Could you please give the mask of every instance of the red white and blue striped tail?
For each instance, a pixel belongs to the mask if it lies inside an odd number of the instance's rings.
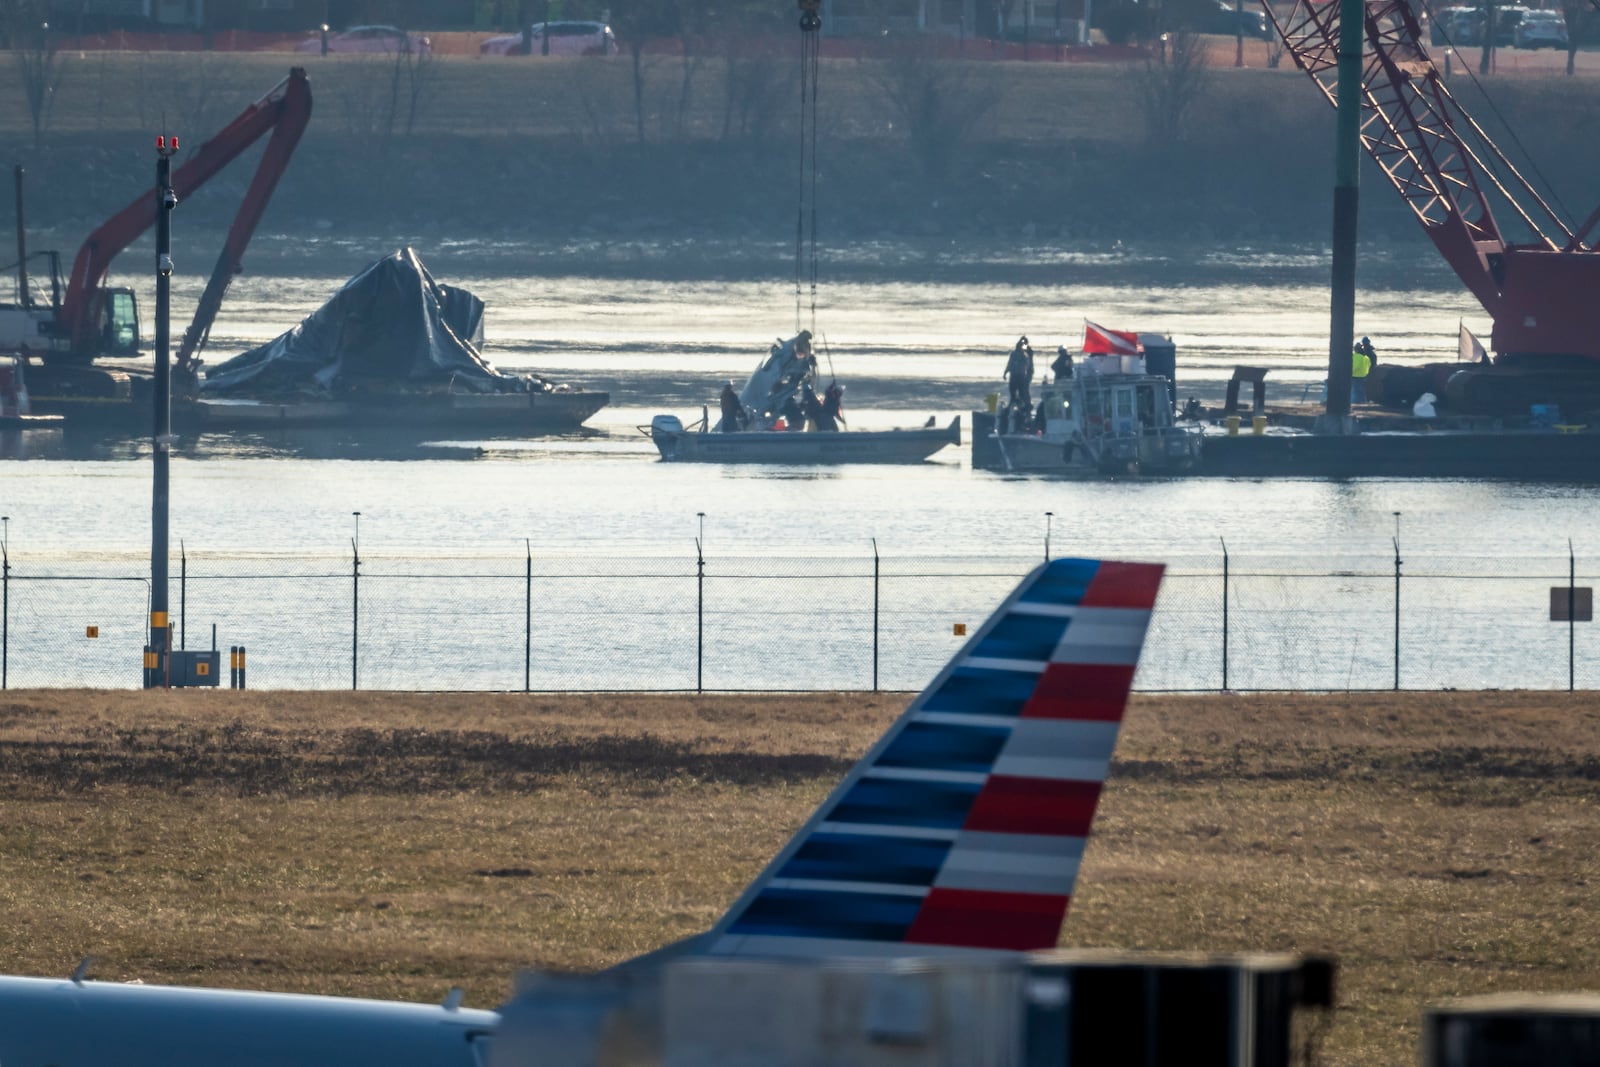
[[[1046,563],[1031,573],[845,779],[700,944],[711,954],[767,957],[897,955],[1050,948],[1057,943],[1163,572],[1162,566],[1067,559]]]

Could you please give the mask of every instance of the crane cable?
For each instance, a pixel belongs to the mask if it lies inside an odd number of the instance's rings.
[[[815,332],[818,270],[816,200],[818,176],[817,151],[817,89],[819,66],[821,17],[819,13],[821,0],[799,0],[801,37],[800,70],[800,158],[795,251],[796,332],[802,328],[804,284],[808,265],[810,294],[810,328]]]
[[[1566,217],[1557,221],[1570,232],[1572,227],[1569,221],[1575,217],[1564,201],[1555,185],[1545,176],[1536,159],[1520,139],[1515,128],[1501,111],[1488,85],[1484,84],[1473,71],[1471,62],[1466,60],[1460,47],[1453,42],[1445,25],[1439,22],[1429,0],[1423,0],[1423,5],[1432,25],[1436,27],[1445,45],[1463,58],[1460,66],[1491,111],[1504,134],[1508,136],[1528,167],[1554,202],[1558,211]],[[1485,26],[1484,32],[1491,35],[1497,28]],[[1522,205],[1514,203],[1513,208],[1522,209]],[[1600,0],[1590,0],[1599,7]]]

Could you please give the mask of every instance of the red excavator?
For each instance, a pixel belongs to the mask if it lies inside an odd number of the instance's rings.
[[[1493,320],[1492,363],[1440,365],[1429,384],[1454,410],[1474,412],[1526,411],[1529,403],[1553,403],[1579,410],[1600,408],[1600,250],[1596,237],[1600,208],[1579,224],[1570,224],[1525,178],[1452,94],[1428,55],[1418,19],[1408,0],[1365,0],[1361,132],[1362,145],[1412,209],[1430,239]],[[1311,76],[1331,102],[1336,104],[1339,3],[1320,0],[1298,0],[1284,14],[1263,3],[1295,64]],[[1520,231],[1508,237],[1504,222]]]
[[[101,357],[136,355],[140,341],[139,318],[133,290],[104,285],[112,260],[157,221],[158,203],[153,185],[93,232],[77,252],[63,295],[58,252],[37,253],[49,263],[50,293],[48,304],[35,297],[29,276],[18,167],[18,301],[0,308],[0,351],[20,352],[41,364],[30,376],[34,397],[116,397],[128,394],[128,375],[88,366]],[[312,100],[305,69],[297,67],[279,84],[252,104],[173,172],[172,185],[181,202],[268,132],[272,133],[190,324],[175,353],[174,384],[181,391],[195,382],[202,352],[229,283],[242,269],[242,256],[310,118]]]

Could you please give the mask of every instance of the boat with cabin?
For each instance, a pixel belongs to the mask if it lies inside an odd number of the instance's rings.
[[[1025,412],[1004,408],[974,413],[973,467],[1012,473],[1044,473],[1088,478],[1124,475],[1168,475],[1189,473],[1197,467],[1202,449],[1202,427],[1175,419],[1174,347],[1167,337],[1140,334],[1136,351],[1118,353],[1088,352],[1072,367],[1069,377],[1042,388],[1038,410]],[[1158,365],[1154,372],[1149,364],[1153,358]]]

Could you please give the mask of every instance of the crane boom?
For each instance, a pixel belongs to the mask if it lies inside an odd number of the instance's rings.
[[[253,103],[221,131],[203,144],[172,176],[172,186],[180,199],[188,197],[270,129],[272,136],[230,231],[223,250],[180,348],[178,366],[187,368],[207,335],[232,276],[240,271],[242,255],[311,115],[311,93],[304,68],[294,67],[283,81]],[[57,327],[71,341],[68,358],[85,363],[94,357],[100,303],[97,298],[113,258],[155,223],[158,207],[155,197],[146,191],[98,228],[83,243],[74,261]]]
[[[1579,356],[1600,362],[1600,303],[1591,298],[1600,286],[1600,256],[1586,238],[1600,215],[1576,227],[1569,225],[1512,163],[1454,96],[1427,54],[1420,25],[1407,0],[1365,0],[1361,134],[1362,146],[1406,202],[1443,257],[1494,320],[1492,347],[1508,360]],[[1307,73],[1336,107],[1337,49],[1340,32],[1338,5],[1299,0],[1282,15],[1263,3],[1296,66]],[[1496,211],[1527,233],[1522,241],[1508,238]]]

